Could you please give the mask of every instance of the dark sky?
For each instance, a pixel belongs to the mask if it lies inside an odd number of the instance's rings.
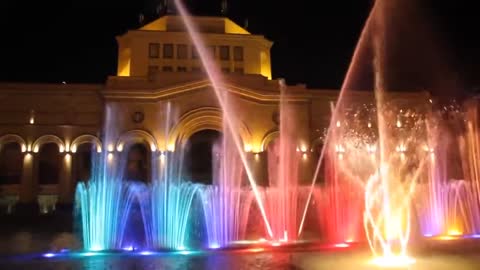
[[[1,54],[0,81],[43,82],[84,82],[103,83],[108,75],[113,75],[116,70],[116,47],[115,36],[139,26],[138,18],[140,13],[144,13],[147,22],[154,19],[157,0],[58,0],[39,1],[1,0],[0,5],[0,23],[2,31],[0,45]],[[338,89],[341,85],[364,23],[373,4],[372,0],[330,1],[318,1],[230,0],[228,16],[241,25],[248,18],[250,31],[256,34],[262,34],[275,43],[272,49],[273,76],[286,78],[289,84],[304,83],[311,87]],[[477,39],[480,33],[478,14],[474,1],[448,1],[416,0],[425,15],[423,24],[428,22],[443,50],[438,56],[452,72],[458,73],[463,86],[470,89],[480,84],[476,73],[480,57],[480,43]],[[190,9],[194,14],[211,15],[219,13],[220,0],[187,0]],[[416,30],[415,24],[406,29]]]

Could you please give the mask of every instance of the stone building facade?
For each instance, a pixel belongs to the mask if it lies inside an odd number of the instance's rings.
[[[203,130],[216,130],[221,132],[223,115],[211,83],[206,76],[197,53],[178,16],[170,15],[160,18],[136,30],[129,31],[118,37],[118,74],[107,78],[105,84],[92,85],[84,84],[40,84],[0,83],[0,202],[5,208],[12,207],[16,202],[27,203],[39,203],[41,211],[49,212],[56,203],[72,203],[76,182],[88,179],[90,172],[90,155],[92,151],[127,151],[134,145],[143,145],[142,153],[174,151],[184,144],[195,134]],[[221,89],[227,97],[237,125],[243,148],[252,163],[252,167],[259,178],[265,177],[267,165],[265,151],[269,143],[278,136],[278,115],[280,96],[280,80],[272,80],[270,58],[271,42],[262,36],[252,34],[227,18],[219,17],[193,17],[194,21],[211,55],[222,72]],[[312,154],[330,121],[331,104],[337,100],[339,90],[308,89],[303,84],[286,87],[295,111],[297,147],[307,155],[301,171],[303,178],[310,179],[316,161]],[[423,104],[430,98],[427,92],[393,94],[405,106],[415,106]],[[373,95],[367,92],[352,92],[347,94],[352,102],[359,104],[373,102]],[[166,126],[167,118],[174,119],[171,126]]]

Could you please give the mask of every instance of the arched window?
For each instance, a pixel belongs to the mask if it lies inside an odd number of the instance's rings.
[[[213,184],[213,145],[220,140],[221,134],[219,131],[207,129],[209,130],[203,130],[195,133],[189,138],[186,146],[185,159],[185,173],[190,178],[189,180],[200,183],[207,184]]]
[[[0,153],[0,185],[5,185],[20,184],[22,175],[23,163],[23,155],[21,151],[21,146],[15,142],[11,142],[1,146]]]
[[[40,185],[51,185],[58,184],[60,180],[61,158],[58,145],[55,143],[46,143],[40,147],[39,156],[38,181]]]
[[[279,166],[281,166],[280,161],[280,156],[279,150],[280,152],[279,138],[277,137],[273,139],[266,146],[267,162],[267,166],[268,170],[267,171],[268,176],[267,181],[263,184],[266,186],[271,186],[269,185],[275,186],[275,185],[279,180]]]
[[[96,153],[96,146],[91,143],[84,143],[78,146],[75,154],[74,165],[74,169],[75,181],[86,181],[90,180],[92,172],[92,154]]]
[[[150,173],[150,167],[151,154],[149,148],[145,144],[141,143],[136,143],[129,147],[127,157],[125,169],[125,173],[124,178],[127,180],[131,180],[145,182],[151,181],[150,180],[151,171]]]

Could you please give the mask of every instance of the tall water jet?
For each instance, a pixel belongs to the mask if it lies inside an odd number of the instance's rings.
[[[221,85],[222,81],[221,74],[216,62],[211,57],[197,30],[196,30],[191,18],[181,0],[175,0],[175,5],[179,13],[200,57],[201,62],[206,72],[223,113],[224,122],[229,132],[234,135],[232,137],[236,150],[238,153],[244,167],[248,180],[264,221],[269,236],[273,236],[272,228],[266,214],[265,207],[261,199],[261,195],[257,186],[257,184],[243,149],[244,149],[240,138],[236,132],[239,128],[238,123],[238,119],[234,119],[234,113],[225,99],[224,90]]]
[[[422,168],[427,161],[429,155],[418,146],[425,142],[425,138],[416,133],[418,129],[408,129],[402,126],[402,121],[397,117],[398,111],[392,110],[389,104],[391,98],[387,94],[387,90],[421,89],[426,87],[432,92],[445,89],[453,84],[448,69],[439,59],[436,44],[429,40],[431,34],[419,15],[417,2],[409,1],[376,1],[368,18],[351,64],[355,71],[349,70],[344,86],[352,90],[374,89],[377,129],[376,152],[371,159],[373,170],[365,179],[365,196],[364,227],[372,250],[377,257],[376,262],[383,264],[400,264],[412,262],[407,258],[407,245],[410,235],[411,199],[415,191],[416,183],[421,177]],[[420,44],[425,46],[421,48],[399,48],[404,44]],[[405,60],[411,60],[418,64],[405,63]],[[394,42],[395,37],[401,37],[401,41]],[[403,42],[409,38],[417,42]],[[420,123],[420,130],[425,129],[424,124]],[[411,27],[417,27],[414,32]],[[407,78],[403,77],[407,73]]]
[[[374,262],[380,264],[408,264],[412,262],[407,253],[407,245],[410,239],[411,223],[411,199],[424,162],[424,157],[417,158],[414,154],[416,143],[416,134],[395,134],[395,126],[401,128],[402,124],[395,111],[388,110],[386,92],[387,88],[386,79],[386,50],[388,42],[385,26],[387,22],[386,17],[392,6],[385,1],[375,2],[376,16],[371,30],[375,31],[372,35],[371,40],[373,48],[374,89],[377,111],[378,141],[378,155],[375,162],[375,172],[368,178],[365,188],[365,203],[364,224],[366,233],[371,249],[376,257]]]
[[[202,189],[201,196],[203,207],[208,238],[208,247],[212,248],[225,247],[241,240],[244,240],[246,236],[246,228],[251,205],[253,201],[253,195],[250,188],[244,184],[244,170],[232,139],[231,134],[224,123],[223,137],[221,142],[214,146],[212,150],[214,159],[213,164],[214,175],[213,180],[213,184]]]
[[[317,206],[317,211],[323,212],[322,207],[326,206],[329,210],[328,213],[334,214],[336,220],[338,216],[342,216],[345,211],[337,205],[333,204],[325,203],[325,198],[318,199],[323,192],[319,192],[315,187],[317,180],[323,171],[322,170],[322,164],[326,164],[325,157],[329,150],[327,149],[337,149],[336,143],[334,140],[334,128],[338,125],[342,106],[345,103],[344,98],[347,92],[353,90],[360,90],[354,86],[356,84],[358,71],[362,68],[363,63],[358,60],[368,56],[368,46],[367,42],[369,37],[367,29],[372,17],[373,9],[372,9],[361,32],[357,45],[355,49],[344,80],[340,89],[335,107],[332,103],[331,113],[332,112],[324,141],[324,146],[321,150],[312,178],[310,187],[301,218],[298,232],[298,236],[302,234],[308,209],[311,204],[312,198],[316,193],[317,201],[323,201],[320,206]],[[342,236],[337,234],[333,241],[338,241],[342,242],[352,240],[352,238],[346,234]],[[338,229],[345,232],[344,228],[338,228],[330,226],[325,227],[334,229],[334,233],[327,229],[326,231],[328,235],[336,234]],[[329,189],[325,192],[333,192],[330,194],[336,194],[339,192],[334,185],[329,184]],[[335,222],[333,226],[345,225]],[[335,201],[335,196],[328,196]],[[319,215],[320,216],[324,215],[324,213]]]
[[[294,103],[283,80],[280,80],[280,107],[279,105],[280,118],[279,137],[272,143],[268,147],[267,151],[268,157],[268,182],[269,186],[265,188],[264,195],[267,216],[270,222],[273,234],[272,238],[274,241],[289,242],[297,240],[301,215],[303,208],[299,209],[305,202],[300,200],[305,198],[301,192],[306,190],[300,186],[299,164],[306,149],[300,149],[297,136],[296,127],[296,113]]]

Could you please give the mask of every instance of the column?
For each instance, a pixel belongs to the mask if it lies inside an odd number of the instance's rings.
[[[72,189],[73,191],[72,174],[72,154],[68,152],[67,152],[62,155],[62,163],[61,176],[60,180],[58,193],[59,197],[59,202],[62,203],[69,203],[73,202],[73,194]]]
[[[310,185],[312,182],[313,175],[315,171],[317,165],[315,161],[314,155],[315,154],[310,151],[301,151],[300,156],[299,173],[300,184],[305,185]]]
[[[24,153],[22,175],[20,191],[20,203],[30,203],[35,201],[35,189],[34,172],[33,174],[34,169],[35,155],[29,152]]]
[[[261,152],[257,153],[251,152],[247,152],[246,155],[247,159],[253,178],[257,185],[264,186],[268,183],[268,170],[267,163],[266,152]]]

